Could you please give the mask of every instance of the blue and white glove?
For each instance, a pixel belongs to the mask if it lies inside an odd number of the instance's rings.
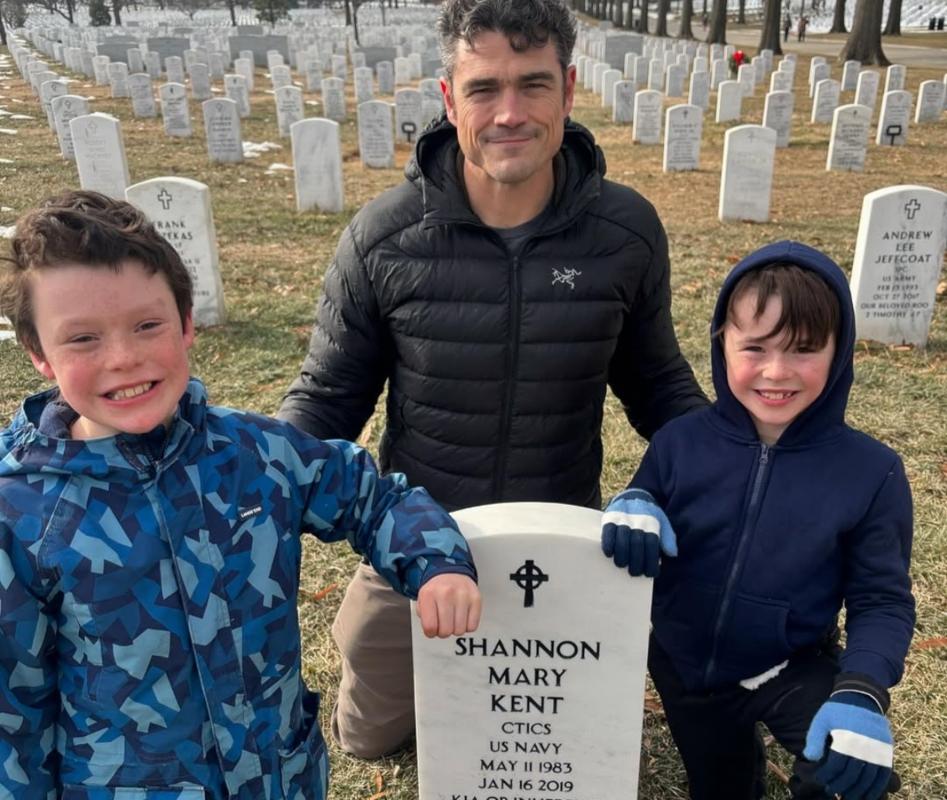
[[[843,673],[836,680],[833,692],[814,717],[808,730],[803,757],[809,760],[823,762],[816,772],[816,779],[823,784],[828,795],[839,795],[846,800],[877,800],[883,796],[891,779],[893,760],[893,740],[885,713],[888,703],[887,692],[867,677],[852,673]]]
[[[678,555],[676,536],[666,515],[647,491],[640,489],[628,489],[616,496],[608,505],[602,517],[602,548],[606,557],[612,558],[617,567],[626,568],[632,576],[656,577],[659,571],[660,553],[672,557]]]

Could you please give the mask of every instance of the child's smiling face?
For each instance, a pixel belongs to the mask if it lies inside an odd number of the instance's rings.
[[[195,336],[190,313],[183,324],[171,290],[163,274],[149,274],[138,261],[127,260],[115,271],[106,266],[60,265],[37,270],[31,278],[32,313],[43,354],[30,353],[34,365],[48,379],[57,382],[64,400],[80,415],[72,429],[73,439],[93,439],[122,433],[145,433],[171,420],[189,379],[188,350]]]

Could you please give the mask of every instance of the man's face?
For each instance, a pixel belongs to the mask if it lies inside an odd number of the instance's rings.
[[[80,415],[72,430],[73,438],[88,439],[124,433],[145,433],[171,420],[189,379],[187,352],[193,341],[194,333],[190,315],[183,326],[171,289],[162,273],[150,275],[138,261],[124,261],[117,273],[105,267],[66,265],[40,269],[31,279],[33,314],[43,354],[30,353],[34,365],[47,379],[57,382],[63,399]]]
[[[575,69],[570,67],[565,76],[565,84],[553,40],[540,47],[531,47],[522,52],[515,52],[504,33],[485,32],[475,37],[472,47],[462,40],[458,41],[453,79],[450,83],[442,82],[448,118],[457,129],[459,144],[474,178],[504,184],[521,184],[549,168],[562,143],[564,121],[572,109],[575,84]]]

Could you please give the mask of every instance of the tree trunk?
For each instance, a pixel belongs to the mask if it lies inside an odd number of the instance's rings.
[[[112,0],[112,7],[114,24],[117,26],[122,26],[121,17],[121,9],[122,5],[121,0]]]
[[[679,25],[678,38],[691,40],[695,38],[692,31],[693,5],[693,0],[682,0],[681,17]]]
[[[232,26],[237,26],[237,22],[235,12],[235,4],[234,0],[227,0],[227,5],[229,13],[231,20]]]
[[[727,0],[713,0],[710,15],[709,27],[705,42],[712,44],[726,44]]]
[[[649,0],[640,0],[639,32],[645,34],[649,33],[649,12],[648,8],[649,4]]]
[[[848,33],[845,24],[846,0],[836,0],[833,17],[832,27],[831,25],[830,33]]]
[[[781,0],[765,0],[763,21],[762,23],[759,50],[768,49],[772,50],[775,55],[782,55],[780,35],[781,31],[780,25],[781,21],[782,5]]]
[[[670,6],[670,0],[658,0],[657,11],[657,15],[658,17],[655,35],[661,37],[668,37],[667,18]]]
[[[875,64],[886,67],[891,63],[884,54],[881,44],[881,22],[883,10],[883,0],[857,0],[851,31],[839,57],[841,61],[856,60],[864,64]]]
[[[5,27],[3,20],[2,9],[0,9],[0,45],[7,46],[7,37]]]
[[[744,25],[746,24],[745,11],[746,0],[739,0],[737,24]]]
[[[900,27],[902,8],[902,0],[890,0],[889,11],[886,25],[883,31],[883,35],[894,36],[901,36],[901,25]]]

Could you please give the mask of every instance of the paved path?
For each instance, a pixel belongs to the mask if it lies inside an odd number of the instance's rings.
[[[921,66],[947,70],[947,48],[897,44],[892,43],[889,36],[882,40],[882,49],[890,61],[908,66]],[[809,56],[819,55],[833,58],[837,57],[844,43],[834,39],[825,39],[817,35],[808,35],[806,41],[801,43],[795,41],[795,37],[791,34],[789,42],[782,44],[783,53],[793,52]],[[729,44],[749,47],[755,49],[759,45],[760,33],[758,29],[746,28],[727,29],[727,40]],[[700,38],[699,30],[695,30],[695,34]]]

